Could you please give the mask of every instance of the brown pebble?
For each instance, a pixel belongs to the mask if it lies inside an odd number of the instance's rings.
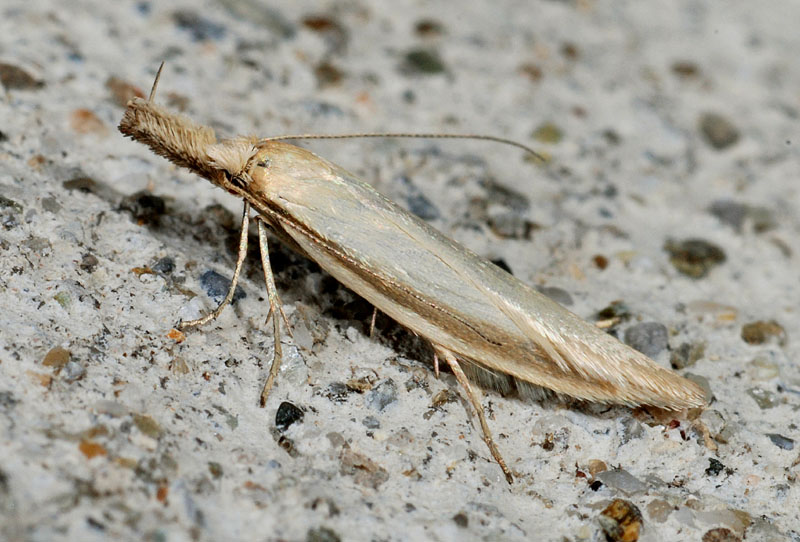
[[[87,459],[91,459],[98,456],[103,456],[107,455],[107,450],[100,444],[92,441],[86,440],[82,440],[79,445],[79,449],[84,455]]]
[[[57,369],[63,368],[70,360],[70,352],[62,347],[54,347],[46,354],[42,362],[43,366],[53,367]]]
[[[108,129],[101,119],[92,111],[84,108],[80,108],[73,111],[70,115],[70,125],[73,130],[80,134],[87,134],[104,135],[108,133]]]
[[[605,534],[607,539],[612,542],[636,542],[639,538],[639,533],[642,526],[642,516],[640,510],[632,503],[628,501],[620,499],[615,499],[601,514],[598,519],[599,523]]]
[[[702,537],[702,542],[741,542],[741,538],[737,536],[730,530],[726,528],[717,528],[707,531]]]
[[[106,82],[106,87],[111,93],[112,100],[118,105],[122,107],[125,107],[129,101],[136,97],[141,98],[145,98],[143,91],[138,87],[122,79],[112,75]]]
[[[0,82],[6,90],[33,90],[38,89],[44,86],[43,82],[36,79],[25,70],[15,65],[0,62]]]
[[[784,328],[773,319],[768,321],[756,321],[745,324],[742,328],[741,333],[742,339],[749,344],[754,345],[758,345],[763,344],[770,340],[775,339],[780,346],[785,346],[787,339],[787,335]]]

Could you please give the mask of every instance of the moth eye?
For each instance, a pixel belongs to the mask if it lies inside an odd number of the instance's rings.
[[[232,184],[238,188],[243,189],[245,189],[247,183],[245,181],[242,177],[238,176],[231,176],[229,180],[230,180],[231,184]]]

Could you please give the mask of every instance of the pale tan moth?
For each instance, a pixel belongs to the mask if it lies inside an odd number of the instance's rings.
[[[324,270],[391,318],[432,343],[436,373],[440,358],[448,364],[477,413],[486,444],[510,483],[513,477],[494,442],[483,411],[480,393],[467,375],[484,385],[506,391],[516,388],[524,395],[539,395],[542,389],[583,400],[630,405],[650,405],[671,410],[705,406],[704,392],[698,385],[659,365],[462,246],[375,191],[370,185],[338,166],[302,148],[279,141],[291,136],[265,138],[245,137],[218,140],[213,130],[154,104],[160,69],[148,100],[135,98],[128,103],[118,130],[177,165],[188,169],[244,200],[238,257],[228,295],[213,312],[200,319],[181,323],[182,329],[204,324],[216,318],[232,298],[246,256],[250,210],[255,209],[262,263],[274,333],[274,356],[261,396],[262,407],[281,366],[280,320],[283,312],[270,267],[266,225],[297,251],[318,263]],[[500,138],[476,137],[509,143],[535,153],[523,145]]]

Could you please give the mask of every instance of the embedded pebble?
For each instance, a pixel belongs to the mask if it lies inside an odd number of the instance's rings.
[[[717,245],[701,239],[689,239],[681,241],[668,240],[663,247],[670,255],[670,261],[678,271],[692,278],[701,278],[706,276],[712,268],[726,261],[725,252]]]
[[[502,210],[499,212],[494,212],[487,220],[488,225],[494,234],[505,239],[515,239],[530,240],[534,231],[540,228],[538,224],[526,219],[513,211]]]
[[[278,430],[284,433],[293,423],[302,421],[304,414],[302,410],[290,402],[283,401],[279,406],[276,412],[275,420],[275,424]]]
[[[634,476],[624,469],[612,469],[597,474],[596,479],[600,481],[607,486],[622,492],[628,495],[644,492],[647,488],[646,484]]]
[[[563,139],[563,131],[555,124],[551,122],[547,122],[538,126],[532,133],[531,137],[540,143],[551,144],[557,144]]]
[[[635,349],[650,357],[654,357],[667,348],[669,335],[666,326],[657,322],[643,322],[632,326],[625,330],[624,338],[624,342]]]
[[[197,41],[218,40],[224,37],[226,29],[223,25],[216,23],[192,10],[186,9],[174,11],[172,17],[175,24],[179,29],[189,32],[192,40]]]
[[[573,304],[573,299],[569,292],[563,289],[557,287],[541,286],[534,287],[541,293],[561,305],[570,306]]]
[[[683,369],[693,365],[705,355],[705,350],[706,344],[703,342],[698,342],[692,343],[684,342],[670,353],[670,363],[673,369]]]
[[[761,409],[770,409],[780,404],[780,400],[773,392],[760,388],[747,388],[747,394],[756,401],[756,402]]]
[[[82,255],[81,261],[79,264],[80,269],[89,273],[93,273],[99,263],[97,257],[90,253],[86,253]]]
[[[343,475],[348,475],[352,476],[355,483],[376,489],[382,484],[389,479],[389,474],[383,467],[365,455],[357,452],[345,445],[342,449],[340,456],[340,473]]]
[[[159,424],[151,417],[146,415],[134,414],[133,419],[134,424],[140,432],[149,437],[157,439],[162,435],[163,431]]]
[[[153,271],[166,275],[171,274],[175,268],[175,264],[174,260],[170,257],[165,257],[158,260],[152,267]]]
[[[45,366],[52,367],[59,370],[65,366],[70,360],[70,353],[67,349],[60,347],[55,347],[48,351],[41,363]]]
[[[712,529],[704,533],[702,537],[702,542],[741,542],[741,538],[737,536],[728,528],[721,527]]]
[[[329,384],[325,393],[324,394],[327,398],[333,402],[342,402],[346,401],[347,397],[351,391],[345,383],[339,382],[334,382]]]
[[[776,224],[772,211],[766,207],[754,206],[728,199],[722,199],[712,202],[708,209],[709,213],[715,216],[724,224],[731,226],[736,231],[741,233],[746,222],[752,223],[753,232],[762,233],[774,229]]]
[[[91,110],[84,108],[77,108],[70,115],[69,120],[71,128],[77,133],[82,134],[87,134],[104,135],[108,133],[108,129],[104,122]]]
[[[220,274],[212,270],[206,270],[199,278],[200,283],[210,298],[220,301],[225,297],[229,290],[231,285],[231,280]],[[237,301],[246,297],[246,293],[238,284],[233,295],[232,304]]]
[[[704,471],[707,475],[716,477],[725,469],[725,465],[717,459],[713,458],[709,458],[709,467]]]
[[[703,113],[699,120],[699,128],[708,143],[715,149],[722,150],[733,145],[738,141],[740,136],[739,131],[734,124],[721,114],[713,113]]]
[[[445,72],[445,65],[437,51],[429,49],[423,49],[419,48],[410,50],[404,55],[404,59],[401,66],[401,72],[410,75],[433,75]]]
[[[754,345],[758,345],[763,344],[769,341],[775,341],[781,346],[786,346],[787,338],[786,332],[782,326],[774,320],[768,321],[755,321],[746,324],[742,327],[741,334],[742,339],[749,344]]]
[[[790,451],[794,449],[794,439],[775,433],[770,433],[765,435],[771,440],[773,444],[782,449]]]
[[[642,515],[638,507],[628,501],[620,499],[615,499],[609,506],[604,509],[598,517],[598,521],[609,542],[636,542],[639,538],[639,533],[642,526]]]
[[[0,62],[0,82],[5,90],[35,90],[43,87],[44,83],[38,80],[23,69],[13,64]]]
[[[309,529],[306,535],[305,542],[341,542],[341,537],[333,530],[324,526]]]
[[[371,429],[380,429],[380,423],[378,419],[373,416],[366,416],[362,421],[362,423],[366,428]]]
[[[366,404],[375,410],[382,411],[390,404],[396,401],[397,397],[397,391],[395,383],[390,379],[388,379],[383,382],[371,390],[367,395],[366,400]]]
[[[424,220],[434,220],[439,218],[441,214],[437,207],[432,203],[412,181],[409,177],[403,175],[396,178],[397,183],[403,187],[406,193],[405,198],[408,209],[414,214]]]
[[[83,366],[78,363],[74,361],[69,361],[64,367],[62,375],[65,381],[70,382],[68,383],[74,382],[82,378],[85,374],[85,370]]]
[[[662,499],[655,499],[648,503],[646,507],[647,515],[651,520],[660,523],[664,523],[675,508],[666,501]]]
[[[780,371],[778,363],[764,356],[758,356],[751,361],[748,373],[753,381],[763,381],[772,380],[780,375]]]
[[[644,427],[639,421],[632,417],[625,417],[620,422],[620,426],[621,428],[619,432],[621,441],[620,444],[624,444],[633,439],[641,438],[644,434]]]

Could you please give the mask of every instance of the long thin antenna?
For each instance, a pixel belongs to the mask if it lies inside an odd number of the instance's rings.
[[[522,149],[543,163],[547,161],[545,157],[530,147],[516,141],[509,139],[487,135],[475,134],[455,134],[433,133],[355,133],[353,134],[306,134],[274,136],[260,139],[260,142],[285,140],[338,139],[369,138],[415,138],[438,139],[463,139],[482,140],[495,142],[512,146]]]
[[[149,95],[148,102],[153,102],[155,95],[157,87],[165,62],[163,60],[158,70],[153,84]]]

